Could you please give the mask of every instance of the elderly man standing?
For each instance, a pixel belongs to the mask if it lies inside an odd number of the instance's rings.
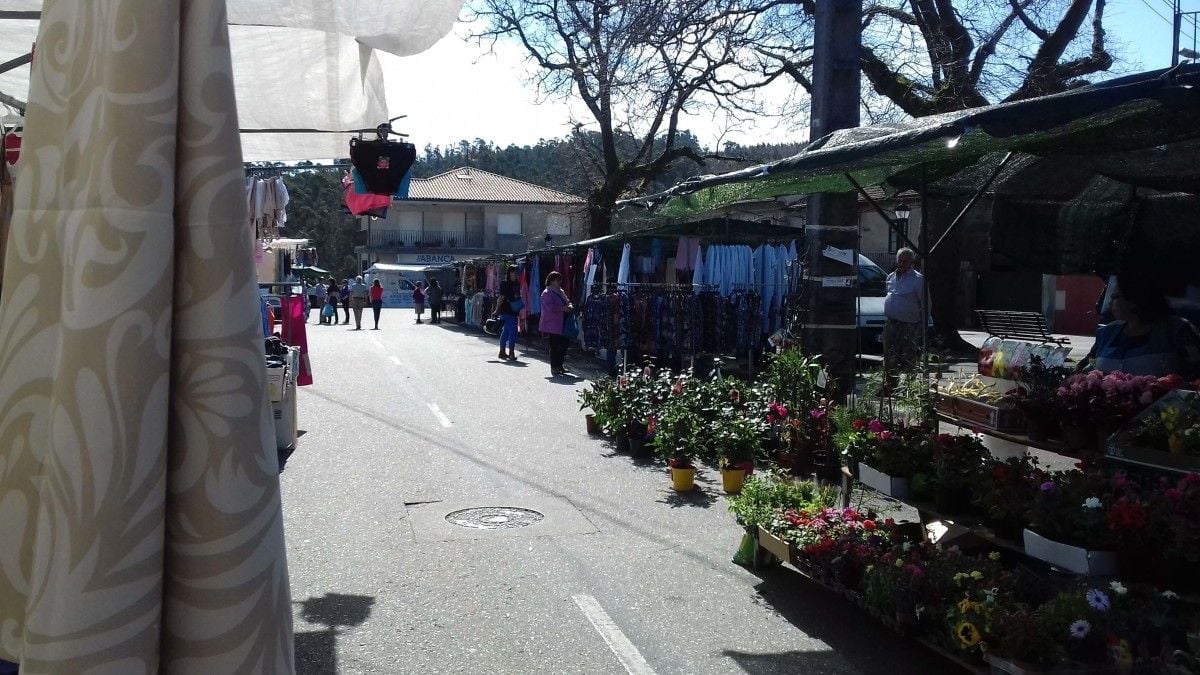
[[[922,274],[913,268],[916,256],[911,248],[902,248],[897,252],[895,271],[888,275],[886,282],[884,345],[885,369],[893,375],[899,371],[912,369],[916,364],[921,345],[921,332],[924,321],[923,303],[924,299],[924,279]]]

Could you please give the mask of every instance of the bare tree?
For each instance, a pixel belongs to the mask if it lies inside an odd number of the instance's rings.
[[[1106,42],[1104,26],[1105,0],[880,0],[864,9],[862,68],[876,99],[865,99],[879,111],[893,106],[908,115],[917,117],[1044,95],[1083,85],[1088,77],[1109,70],[1115,62]],[[811,17],[817,0],[795,0],[773,9],[771,20],[776,28],[756,48],[761,73],[780,69],[805,89],[810,89],[811,40],[788,41],[787,25],[803,26]],[[949,346],[963,345],[954,322],[962,251],[958,235],[947,238],[933,259],[925,261],[932,297],[931,310],[940,338]],[[948,223],[930,222],[929,235],[935,241]]]
[[[537,67],[536,84],[543,94],[582,101],[592,119],[577,122],[574,136],[599,178],[589,197],[592,235],[611,232],[614,205],[623,195],[640,191],[678,162],[687,160],[699,165],[714,157],[682,141],[681,119],[687,114],[708,110],[747,115],[759,113],[753,91],[773,79],[748,74],[749,47],[761,40],[762,15],[780,2],[768,0],[477,0],[473,12],[483,28],[473,36],[481,40],[515,39]]]

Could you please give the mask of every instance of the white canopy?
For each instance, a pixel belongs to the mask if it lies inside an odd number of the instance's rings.
[[[464,0],[227,0],[236,95],[245,161],[281,161],[346,157],[348,134],[335,132],[373,128],[388,119],[383,76],[376,49],[406,57],[428,49],[451,30]],[[37,19],[0,19],[0,64],[27,54],[37,38]],[[29,87],[29,66],[0,74],[0,99],[26,100]],[[3,11],[41,11],[42,0],[3,0]],[[294,133],[298,130],[314,130],[321,133]]]

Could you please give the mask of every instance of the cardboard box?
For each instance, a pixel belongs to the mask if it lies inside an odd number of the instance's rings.
[[[760,526],[758,530],[758,541],[759,547],[769,552],[779,559],[786,562],[790,562],[791,558],[791,545],[787,542],[777,537]]]
[[[287,386],[287,375],[288,368],[284,367],[272,367],[266,369],[267,373],[267,386],[271,402],[277,403],[283,400]]]
[[[900,499],[908,498],[910,494],[908,478],[890,476],[875,469],[864,463],[859,462],[859,481],[868,487],[889,496]]]
[[[1025,529],[1023,534],[1025,554],[1077,574],[1092,576],[1112,576],[1118,572],[1117,555],[1109,551],[1092,551],[1079,547],[1061,543],[1044,537],[1029,529]]]

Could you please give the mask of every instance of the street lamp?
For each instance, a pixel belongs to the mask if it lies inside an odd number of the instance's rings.
[[[1183,48],[1178,51],[1179,55],[1187,59],[1194,60],[1200,60],[1200,53],[1192,49],[1187,48]]]
[[[908,205],[901,202],[894,211],[895,219],[901,223],[906,225],[911,215],[911,210]]]

